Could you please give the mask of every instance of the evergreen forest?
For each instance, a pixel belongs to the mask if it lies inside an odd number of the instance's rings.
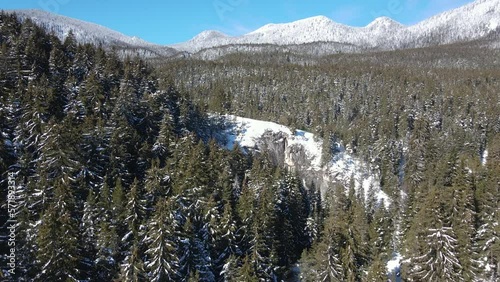
[[[71,33],[63,40],[27,19],[21,22],[12,14],[0,13],[0,204],[2,281],[186,281],[223,282],[282,281],[369,281],[496,282],[500,277],[500,63],[489,58],[500,55],[497,51],[481,51],[464,44],[365,54],[336,54],[318,58],[285,53],[233,54],[209,61],[190,58],[144,59],[124,55],[112,49],[77,42]],[[252,152],[236,146],[229,151],[222,142],[223,127],[213,114],[228,114],[269,121],[312,132],[324,141],[324,160],[333,158],[338,141],[369,165],[391,202],[388,206],[377,201],[370,191],[361,191],[352,184],[331,183],[326,190],[306,182],[293,170],[278,164],[265,152]],[[15,175],[16,199],[15,273],[9,272],[8,217],[9,175]],[[385,265],[398,253],[402,267],[389,274]]]

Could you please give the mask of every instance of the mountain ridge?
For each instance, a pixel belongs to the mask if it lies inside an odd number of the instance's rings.
[[[367,50],[382,51],[413,48],[418,48],[479,40],[485,38],[492,40],[491,48],[498,48],[500,44],[500,0],[477,0],[464,6],[441,13],[409,26],[404,25],[388,17],[380,17],[363,27],[354,27],[336,22],[325,16],[315,16],[287,23],[269,23],[253,31],[239,36],[230,36],[216,30],[207,30],[200,33],[188,41],[169,45],[160,45],[148,42],[139,38],[128,36],[103,26],[74,19],[38,10],[10,10],[5,12],[15,13],[23,19],[30,18],[37,23],[53,31],[61,38],[67,36],[69,29],[73,31],[78,41],[85,43],[102,44],[112,46],[119,46],[125,49],[136,49],[137,53],[147,54],[142,57],[169,57],[186,53],[194,55],[207,50],[225,48],[225,46],[269,45],[288,46],[325,42],[353,47],[351,52],[363,52]],[[345,47],[337,50],[333,47],[328,49],[325,53],[338,52],[346,52]],[[224,55],[228,52],[220,50],[217,56]],[[232,48],[241,52],[246,48]]]
[[[62,40],[67,37],[70,31],[72,32],[78,42],[104,46],[119,47],[123,50],[127,50],[126,55],[130,52],[140,55],[143,57],[170,56],[179,52],[169,47],[148,42],[136,36],[129,36],[102,25],[48,12],[43,10],[33,9],[27,9],[25,10],[1,10],[7,13],[15,13],[21,20],[30,19],[35,23],[45,28],[47,31],[52,32]]]
[[[410,26],[406,26],[388,17],[380,17],[363,27],[355,27],[338,23],[325,16],[316,16],[287,23],[269,24],[241,36],[226,37],[219,41],[209,40],[203,42],[190,40],[186,42],[170,45],[179,50],[195,53],[203,49],[212,48],[227,45],[261,44],[292,45],[319,42],[335,42],[385,50],[413,47],[422,47],[475,40],[486,36],[500,27],[500,0],[477,0],[468,4],[433,16]]]

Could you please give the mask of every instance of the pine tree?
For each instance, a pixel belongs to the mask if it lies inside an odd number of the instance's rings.
[[[259,279],[270,280],[276,279],[276,269],[272,266],[278,265],[276,247],[277,230],[273,227],[276,226],[277,220],[275,208],[275,199],[276,187],[270,183],[263,183],[264,186],[259,188],[260,192],[258,198],[257,209],[254,224],[251,228],[253,229],[250,245],[251,254],[250,259],[255,268],[255,274]]]
[[[146,171],[146,175],[144,183],[144,188],[147,194],[147,205],[149,208],[153,207],[158,199],[163,199],[164,197],[168,197],[172,195],[172,191],[171,176],[167,169],[168,168],[159,168],[160,163],[158,159],[154,159],[152,163],[150,168]]]
[[[463,269],[458,258],[458,244],[457,237],[454,230],[450,226],[450,218],[449,220],[450,209],[447,205],[445,194],[434,187],[429,193],[425,200],[427,203],[419,213],[413,227],[416,233],[416,239],[410,246],[411,253],[405,256],[410,258],[407,265],[404,265],[407,275],[408,281],[465,281],[462,273]],[[409,233],[412,237],[414,233]]]
[[[113,190],[111,198],[112,200],[112,214],[111,216],[113,220],[113,225],[117,226],[117,232],[120,236],[123,232],[124,226],[120,226],[125,222],[126,212],[125,208],[126,206],[125,194],[124,193],[122,183],[120,178],[117,178]]]
[[[84,204],[83,214],[80,226],[82,237],[83,248],[82,261],[84,272],[83,276],[88,278],[86,279],[92,279],[94,267],[95,258],[96,252],[97,230],[96,225],[98,220],[97,217],[98,216],[96,204],[96,196],[91,189],[88,194],[87,199]]]
[[[499,272],[500,266],[500,224],[498,224],[500,217],[500,212],[498,208],[500,197],[500,166],[498,160],[500,160],[500,148],[497,141],[489,148],[489,160],[477,181],[476,200],[478,203],[478,226],[477,233],[474,239],[473,250],[479,255],[479,272],[478,279],[482,279],[485,281],[496,281],[500,276]],[[497,138],[492,140],[498,140],[498,134]]]
[[[344,238],[341,232],[343,227],[335,223],[343,224],[343,222],[339,222],[332,212],[325,222],[325,226],[322,232],[320,241],[316,242],[311,249],[303,254],[300,263],[302,271],[301,277],[306,281],[345,281],[346,277],[343,263],[340,257],[342,242]]]
[[[462,271],[462,275],[466,281],[472,281],[477,275],[477,265],[478,267],[477,255],[473,251],[472,245],[476,230],[476,208],[474,195],[475,185],[473,177],[466,167],[462,160],[459,162],[456,175],[452,182],[453,203],[451,217],[451,225],[457,237],[457,246],[458,258],[463,269]]]
[[[77,281],[79,276],[79,270],[77,266],[80,259],[79,255],[80,251],[78,244],[79,239],[77,222],[71,213],[75,208],[74,198],[68,185],[68,179],[61,179],[56,183],[54,199],[45,211],[42,217],[42,221],[37,239],[38,247],[37,255],[40,271],[35,279],[42,281],[57,281],[61,280],[68,281]]]
[[[177,254],[178,258],[179,272],[178,270],[180,280],[183,281],[188,279],[191,272],[195,270],[193,259],[194,258],[193,253],[194,250],[193,241],[194,234],[193,223],[190,217],[184,219],[183,225],[179,229],[176,235],[178,244]]]
[[[99,199],[97,205],[99,214],[97,223],[98,227],[96,244],[97,250],[97,257],[95,261],[96,271],[99,280],[109,280],[115,277],[118,270],[118,266],[115,258],[118,254],[119,250],[118,235],[113,221],[112,214],[113,208],[111,195],[106,176],[105,178],[99,194]]]
[[[216,281],[221,281],[225,282],[236,281],[238,273],[238,260],[234,255],[230,255],[227,259],[224,264],[220,273],[220,279]]]
[[[175,130],[174,117],[170,114],[165,112],[163,119],[161,123],[159,134],[154,144],[152,149],[155,156],[162,160],[169,157],[173,148],[175,139],[176,138],[174,128]]]
[[[137,148],[140,142],[140,138],[136,130],[132,126],[130,119],[135,118],[130,116],[130,113],[125,110],[123,105],[117,105],[113,111],[111,118],[111,124],[114,129],[111,135],[109,144],[110,150],[110,162],[109,166],[112,171],[112,176],[116,178],[120,177],[124,185],[129,186],[135,177],[140,177],[141,172],[138,168],[137,153]]]
[[[343,266],[338,254],[338,250],[335,246],[336,243],[331,239],[331,234],[325,235],[325,242],[323,246],[320,245],[319,248],[324,250],[321,255],[324,255],[323,260],[324,259],[320,265],[325,268],[320,268],[319,277],[320,281],[328,281],[332,282],[337,281],[344,281],[345,278]]]
[[[208,230],[204,227],[199,227],[193,239],[192,245],[193,249],[192,253],[193,259],[192,257],[194,268],[200,276],[197,281],[210,282],[215,281],[215,276],[212,269],[212,261],[210,255],[210,247],[207,241],[208,234]]]
[[[143,261],[138,242],[136,241],[132,246],[128,254],[121,265],[120,273],[119,277],[120,281],[133,282],[147,281],[145,274],[146,274]]]
[[[383,258],[388,258],[393,250],[392,245],[392,238],[394,231],[393,224],[393,220],[390,215],[389,211],[384,207],[384,203],[381,201],[381,206],[376,209],[369,227],[369,241],[370,255],[372,259]]]
[[[373,260],[369,269],[368,268],[368,273],[365,281],[370,282],[388,281],[387,280],[387,270],[385,265],[380,257],[378,257]]]
[[[240,253],[241,252],[238,246],[237,233],[237,228],[230,204],[225,204],[223,213],[222,218],[216,223],[218,228],[215,228],[215,234],[212,235],[214,239],[212,243],[213,255],[212,255],[214,267],[214,272],[222,275],[225,270],[224,268],[227,261],[231,257]]]
[[[148,223],[147,237],[144,239],[147,246],[146,254],[147,258],[145,262],[145,266],[148,272],[148,277],[149,281],[178,281],[179,276],[180,258],[178,258],[175,252],[179,252],[175,236],[176,220],[171,210],[172,204],[172,200],[159,200],[155,208],[154,214]]]
[[[306,203],[305,199],[304,190],[298,178],[287,173],[284,177],[284,181],[278,184],[275,199],[275,209],[276,217],[274,226],[275,232],[274,245],[276,249],[279,260],[278,265],[285,270],[289,269],[291,265],[297,261],[302,251],[306,246],[308,241],[304,232],[306,227],[307,215]]]
[[[253,189],[247,186],[242,187],[242,192],[237,205],[237,212],[238,220],[242,228],[241,229],[241,249],[246,251],[249,247],[249,242],[253,235],[253,231],[251,227],[253,225],[255,214],[255,208],[254,204],[255,200],[255,194]]]
[[[443,227],[439,229],[429,229],[429,235],[427,235],[427,241],[429,245],[428,252],[421,256],[415,258],[414,261],[418,263],[420,268],[411,276],[419,281],[464,281],[464,278],[461,273],[462,269],[458,259],[456,257],[457,241],[451,227]]]
[[[254,267],[247,255],[243,261],[243,265],[239,268],[236,280],[234,281],[239,281],[256,282],[260,281],[256,276],[255,274]]]
[[[125,220],[127,227],[127,233],[123,236],[122,241],[124,243],[124,247],[130,248],[132,246],[129,242],[140,241],[143,234],[143,221],[145,218],[146,209],[145,205],[145,201],[142,197],[142,187],[137,179],[134,180],[126,197],[127,201],[125,205]]]

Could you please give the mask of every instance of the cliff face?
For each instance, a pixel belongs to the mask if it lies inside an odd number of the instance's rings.
[[[307,187],[314,185],[319,188],[324,192],[332,183],[327,174],[324,168],[315,167],[307,153],[303,145],[294,143],[289,141],[290,136],[283,132],[277,132],[267,131],[257,140],[256,147],[252,148],[255,152],[268,154],[274,163],[274,164],[285,168],[296,173],[306,186]]]

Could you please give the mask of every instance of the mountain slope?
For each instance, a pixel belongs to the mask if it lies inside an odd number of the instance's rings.
[[[90,43],[96,45],[101,44],[106,47],[117,47],[122,50],[133,50],[144,57],[157,56],[171,56],[178,52],[171,48],[147,42],[137,37],[128,36],[100,25],[71,18],[55,14],[40,10],[12,10],[5,12],[14,13],[22,20],[29,18],[38,25],[43,27],[47,30],[56,34],[60,39],[64,39],[71,31],[74,35],[77,41],[81,43]]]

